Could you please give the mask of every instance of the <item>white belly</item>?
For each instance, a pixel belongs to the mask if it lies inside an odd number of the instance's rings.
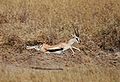
[[[51,53],[58,54],[62,54],[63,51],[61,49],[61,51],[49,52],[47,52],[49,51],[45,52],[50,54]]]
[[[67,46],[65,47],[64,47],[63,51],[67,50],[72,46]]]

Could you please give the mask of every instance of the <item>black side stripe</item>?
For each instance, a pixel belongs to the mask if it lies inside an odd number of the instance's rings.
[[[60,49],[52,49],[46,50],[50,52],[60,51],[64,49],[62,48],[58,48]]]

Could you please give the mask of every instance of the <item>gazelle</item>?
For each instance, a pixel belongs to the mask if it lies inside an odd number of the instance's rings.
[[[60,43],[56,45],[52,45],[44,44],[44,43],[41,45],[31,46],[27,46],[26,49],[35,49],[39,51],[39,50],[45,53],[52,53],[61,54],[65,51],[69,49],[71,49],[72,53],[74,54],[75,53],[73,49],[73,48],[79,51],[80,51],[80,49],[73,46],[74,43],[79,43],[80,41],[79,35],[75,30],[74,28],[75,34],[76,35],[71,35],[74,37],[67,42],[65,43]]]

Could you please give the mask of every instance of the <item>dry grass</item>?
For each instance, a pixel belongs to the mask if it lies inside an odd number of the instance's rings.
[[[3,82],[19,82],[17,81],[24,82],[22,81],[29,82],[57,82],[55,81],[62,82],[120,82],[120,69],[116,69],[120,67],[120,9],[120,0],[90,0],[92,1],[86,0],[0,0],[0,63],[3,63],[15,65],[15,66],[10,66],[0,65],[0,81]],[[25,48],[26,44],[30,41],[33,42],[30,44],[35,44],[38,42],[42,42],[51,44],[55,44],[66,41],[71,38],[70,34],[74,33],[73,27],[78,27],[80,32],[80,37],[82,41],[80,45],[76,45],[81,49],[80,53],[76,51],[76,53],[73,57],[68,50],[65,55],[57,56],[59,55],[46,55],[46,54],[34,51],[26,51]],[[41,66],[52,67],[61,66],[65,67],[65,70],[58,71],[58,70],[54,71],[40,70],[33,70],[28,67],[31,66]],[[72,67],[77,65],[81,66],[77,68],[71,68],[67,69],[68,66]],[[15,67],[17,65],[22,67]],[[88,64],[86,65],[80,65],[82,64]],[[93,64],[99,65],[97,66]],[[27,67],[24,69],[23,67]],[[110,67],[112,68],[105,68]],[[92,64],[93,65],[87,65]]]
[[[64,70],[38,70],[40,69],[36,70],[29,69],[16,67],[13,66],[1,65],[0,70],[0,81],[3,82],[119,82],[120,80],[120,70],[118,70],[107,68],[102,68],[98,66],[94,65],[82,65],[78,68],[64,68]]]
[[[47,42],[53,44],[60,42],[61,40],[66,41],[66,38],[69,38],[71,33],[73,33],[73,30],[72,25],[79,28],[81,35],[84,34],[88,35],[86,36],[91,36],[96,39],[97,37],[101,42],[101,38],[107,37],[112,37],[110,43],[111,43],[115,44],[110,46],[114,47],[113,46],[117,43],[119,46],[120,28],[119,30],[120,23],[119,25],[120,19],[120,9],[119,11],[120,5],[120,1],[118,0],[103,0],[99,1],[93,0],[89,2],[90,1],[84,0],[70,0],[72,1],[66,0],[62,1],[56,0],[43,0],[45,1],[39,0],[25,0],[27,1],[21,0],[11,0],[13,1],[7,0],[3,0],[5,1],[0,1],[0,32],[1,30],[4,34],[4,36],[8,37],[10,37],[6,35],[16,35],[20,37],[21,39],[26,40],[33,40],[31,39],[43,41],[47,43]],[[109,32],[111,32],[111,28],[117,31],[116,34],[112,33]],[[101,45],[105,42],[103,42],[99,44]],[[116,36],[115,38],[113,37]],[[100,39],[98,38],[101,37]],[[102,30],[102,34],[101,32]]]

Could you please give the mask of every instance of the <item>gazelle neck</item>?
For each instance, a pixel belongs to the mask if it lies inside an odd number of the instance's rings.
[[[77,41],[75,40],[77,39],[73,38],[68,41],[68,45],[72,45]]]

